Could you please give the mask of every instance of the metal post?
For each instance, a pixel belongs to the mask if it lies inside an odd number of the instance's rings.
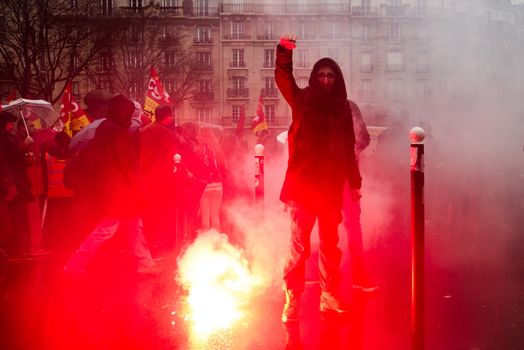
[[[412,336],[412,350],[423,350],[425,345],[424,338],[425,334],[424,330],[425,326],[424,283],[425,283],[424,272],[425,267],[424,260],[424,146],[423,142],[425,135],[424,129],[415,126],[410,132],[411,144],[411,222],[412,248],[412,297],[411,302]]]
[[[255,160],[255,203],[263,205],[264,201],[264,146],[261,144],[257,144],[254,146]]]

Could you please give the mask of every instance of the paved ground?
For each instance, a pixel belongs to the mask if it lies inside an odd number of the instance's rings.
[[[346,296],[353,306],[353,312],[347,316],[320,315],[318,311],[318,285],[312,272],[303,301],[303,322],[286,328],[279,321],[284,297],[279,289],[268,290],[252,302],[245,320],[233,328],[201,343],[195,342],[191,337],[191,328],[184,316],[183,292],[174,281],[174,258],[162,261],[162,271],[155,275],[138,276],[128,258],[115,247],[108,247],[97,260],[87,275],[81,279],[66,278],[62,273],[63,256],[57,253],[28,260],[3,262],[0,272],[0,348],[8,350],[59,349],[291,349],[367,349],[405,350],[410,348],[410,270],[409,241],[399,237],[380,243],[368,250],[369,267],[380,286],[379,291],[369,295],[347,292]],[[426,297],[426,349],[439,350],[524,350],[524,280],[523,259],[517,253],[512,267],[487,261],[448,266],[443,266],[436,257],[427,256]],[[429,239],[427,244],[448,244],[442,240]],[[314,269],[314,257],[310,267]]]

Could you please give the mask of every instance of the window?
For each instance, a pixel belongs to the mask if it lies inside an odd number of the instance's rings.
[[[309,39],[308,31],[307,29],[309,24],[303,23],[305,22],[301,22],[297,24],[297,29],[296,31],[298,39]]]
[[[329,24],[329,29],[328,38],[337,38],[341,37],[341,32],[342,34],[340,22],[339,24],[338,22],[334,22]]]
[[[417,90],[418,96],[425,97],[423,96],[428,96],[431,94],[430,83],[429,79],[419,79],[417,83]]]
[[[336,48],[332,48],[328,49],[328,57],[332,58],[335,61],[340,65],[341,65],[340,54],[340,49]]]
[[[232,39],[240,39],[244,38],[245,34],[245,23],[243,22],[238,21],[235,21],[231,22],[231,29]]]
[[[213,109],[204,107],[205,108],[197,108],[197,118],[198,122],[205,123],[211,123],[212,119],[212,110]]]
[[[232,67],[245,67],[244,58],[244,50],[242,49],[232,49]]]
[[[389,41],[399,41],[401,38],[401,27],[399,23],[395,22],[390,22],[392,23],[388,23],[387,32],[387,37]]]
[[[370,52],[365,52],[361,53],[360,67],[360,71],[363,72],[372,72],[373,70],[372,61],[372,57]]]
[[[297,85],[301,88],[303,88],[307,87],[309,82],[309,78],[307,77],[300,77],[296,79],[296,81]]]
[[[196,55],[197,63],[199,66],[203,66],[207,67],[211,66],[211,52],[197,52]]]
[[[264,52],[264,62],[263,64],[264,68],[271,68],[275,67],[275,58],[274,49],[265,49]]]
[[[264,110],[267,122],[272,123],[276,122],[275,121],[275,106],[273,105],[265,105],[264,108]]]
[[[176,90],[176,86],[177,84],[175,80],[171,79],[167,79],[163,81],[163,84],[164,88],[168,94],[172,95]]]
[[[388,71],[400,71],[404,69],[403,60],[403,53],[399,51],[389,51],[391,52],[387,52],[387,56],[386,67]]]
[[[401,79],[389,79],[387,82],[387,96],[390,98],[394,99],[399,98],[403,96],[403,80]]]
[[[362,79],[362,90],[367,91],[371,91],[371,79]]]
[[[419,53],[417,56],[417,66],[416,68],[417,72],[424,72],[429,71],[429,58],[427,53]]]
[[[206,26],[198,26],[197,29],[196,38],[198,43],[204,43],[211,42],[211,31],[210,27]]]
[[[297,53],[298,53],[297,67],[306,68],[309,66],[308,51],[307,49],[299,49]]]
[[[130,25],[127,29],[126,37],[128,41],[133,42],[138,42],[140,38],[140,30],[139,26],[135,25]]]
[[[370,30],[371,26],[370,23],[366,22],[364,22],[362,26],[362,39],[365,41],[369,41],[370,39]]]
[[[164,64],[166,69],[174,69],[176,65],[176,55],[174,51],[166,51],[164,54],[165,60]]]
[[[205,16],[209,15],[209,0],[195,0],[193,1],[195,10],[195,14],[199,16]]]
[[[136,82],[132,82],[130,85],[129,90],[129,97],[134,100],[137,100],[137,98],[139,94],[138,88],[138,84]]]
[[[143,7],[142,0],[129,0],[129,7],[135,8],[139,7]]]
[[[199,80],[199,91],[202,93],[209,93],[211,90],[211,80],[209,80],[205,79],[207,80]]]
[[[232,120],[234,123],[238,123],[240,116],[242,112],[242,105],[232,105]]]
[[[100,54],[99,60],[98,58],[97,70],[100,72],[107,72],[111,70],[112,66],[111,54],[107,51],[105,51]]]
[[[112,0],[100,0],[100,14],[105,15],[111,15],[112,13]]]
[[[163,25],[161,28],[161,39],[165,40],[174,39],[176,38],[176,27],[172,25]]]
[[[277,97],[277,90],[275,87],[275,80],[273,76],[269,77],[264,77],[264,87],[262,92],[264,97]]]
[[[270,90],[275,89],[275,81],[274,77],[265,77],[264,79],[264,83],[265,89]]]
[[[245,85],[245,78],[243,77],[232,77],[232,82],[233,88],[235,91],[239,91],[244,89]]]
[[[274,24],[270,22],[267,22],[263,24],[262,37],[264,39],[273,39],[275,38],[274,29]]]
[[[179,5],[177,4],[179,0],[162,0],[162,7],[175,7]]]
[[[113,90],[111,88],[110,81],[106,78],[100,78],[98,82],[98,86],[97,87],[104,90],[109,91]]]
[[[138,55],[135,50],[129,50],[131,51],[127,52],[126,63],[127,68],[138,68],[139,64],[139,60]]]

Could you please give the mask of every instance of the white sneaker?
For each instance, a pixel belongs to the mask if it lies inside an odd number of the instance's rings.
[[[320,312],[327,312],[346,313],[350,311],[349,306],[336,297],[332,294],[322,290],[320,298]]]

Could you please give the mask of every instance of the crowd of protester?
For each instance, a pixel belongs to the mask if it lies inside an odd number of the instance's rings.
[[[91,123],[71,138],[64,132],[57,133],[54,139],[41,145],[24,143],[24,135],[15,133],[17,118],[6,112],[0,112],[0,168],[1,174],[0,203],[0,224],[4,227],[0,241],[1,254],[12,259],[36,255],[30,216],[37,221],[43,241],[38,251],[60,250],[68,255],[64,261],[66,273],[83,274],[95,255],[106,242],[115,237],[126,243],[130,254],[135,259],[138,272],[147,272],[155,269],[155,261],[171,253],[177,254],[183,246],[190,243],[199,232],[212,229],[234,236],[235,228],[225,208],[237,199],[251,200],[252,191],[234,179],[236,170],[243,168],[248,156],[247,148],[238,135],[195,123],[177,125],[172,107],[164,104],[156,108],[154,122],[142,112],[140,104],[123,95],[112,95],[107,91],[96,89],[87,94],[84,101],[87,106],[86,113]],[[30,203],[40,209],[32,212]]]

